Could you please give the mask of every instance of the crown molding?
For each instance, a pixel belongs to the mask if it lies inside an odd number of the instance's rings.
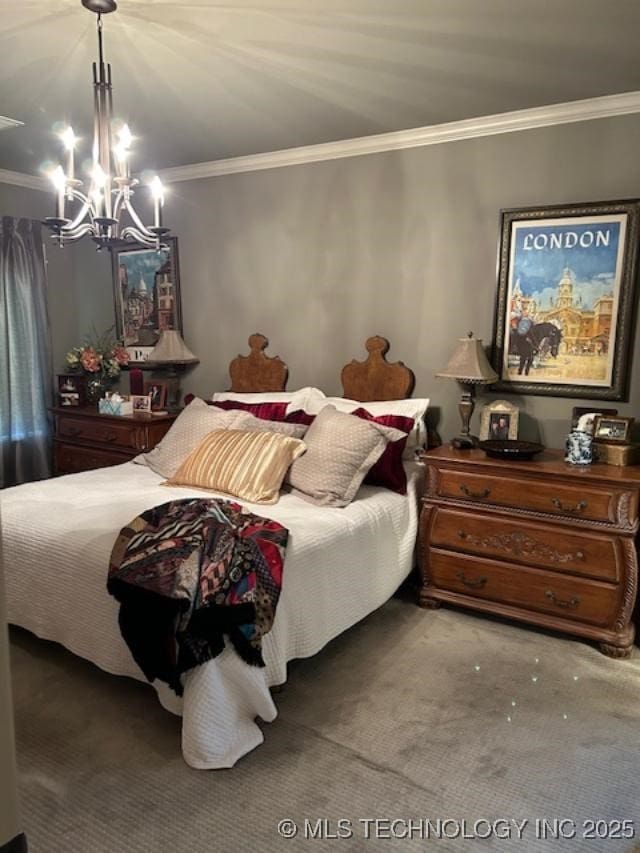
[[[161,171],[161,178],[167,182],[187,181],[238,173],[269,169],[445,143],[507,133],[636,113],[640,112],[640,91],[630,92],[503,113],[424,127],[264,153],[169,168]]]
[[[43,178],[23,173],[8,170],[0,169],[0,183],[10,184],[36,190],[50,192],[50,182]]]
[[[390,151],[407,149],[565,124],[640,113],[640,91],[623,93],[515,111],[429,126],[339,141],[169,168],[160,172],[162,179],[169,183],[318,162]],[[0,169],[0,182],[48,192],[51,187],[45,178]]]

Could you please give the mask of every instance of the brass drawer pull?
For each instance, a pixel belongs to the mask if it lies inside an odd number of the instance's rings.
[[[103,434],[102,439],[107,442],[113,442],[117,440],[118,436],[118,434],[114,432],[106,432],[104,433]]]
[[[580,602],[580,598],[576,596],[568,600],[564,600],[556,597],[555,593],[550,590],[545,591],[545,596],[551,600],[555,605],[562,608],[569,609],[574,608],[578,606]]]
[[[481,588],[486,584],[487,580],[487,576],[481,576],[474,580],[468,579],[465,575],[464,571],[460,571],[455,576],[466,586],[473,589],[477,589]]]
[[[482,499],[487,498],[491,493],[491,488],[486,488],[481,491],[476,492],[468,488],[465,484],[461,484],[459,487],[462,492],[468,497],[475,499]]]
[[[580,512],[585,509],[588,505],[587,501],[582,500],[573,506],[564,505],[560,499],[556,498],[551,498],[552,505],[561,511],[571,513],[575,513]]]

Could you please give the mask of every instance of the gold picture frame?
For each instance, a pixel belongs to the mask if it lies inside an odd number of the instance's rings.
[[[505,400],[498,400],[484,406],[481,415],[481,423],[479,437],[480,441],[492,440],[517,440],[518,434],[519,408]]]

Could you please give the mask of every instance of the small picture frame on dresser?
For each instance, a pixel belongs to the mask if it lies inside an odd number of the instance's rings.
[[[84,406],[86,402],[86,379],[84,375],[75,373],[69,373],[67,374],[59,374],[57,377],[58,402],[61,407],[77,407]]]
[[[594,424],[594,439],[599,442],[605,443],[626,444],[630,443],[631,437],[631,429],[635,419],[632,417],[597,415]]]
[[[149,414],[151,411],[151,396],[147,395],[131,395],[132,406],[134,415],[141,414]]]
[[[480,441],[495,440],[516,440],[518,436],[518,428],[519,408],[505,400],[498,400],[485,406],[482,411],[479,437]]]
[[[144,383],[144,393],[150,397],[151,401],[151,411],[160,411],[166,408],[168,385],[167,381],[157,380],[150,380]]]

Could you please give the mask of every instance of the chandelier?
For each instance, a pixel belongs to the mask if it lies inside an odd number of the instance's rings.
[[[71,126],[59,134],[66,150],[66,170],[60,164],[50,175],[56,191],[56,216],[45,218],[45,223],[53,233],[53,239],[61,246],[77,241],[89,234],[97,244],[99,249],[122,245],[124,240],[158,248],[162,245],[162,238],[171,230],[162,226],[162,210],[164,202],[164,189],[157,174],[149,183],[153,202],[154,219],[152,227],[144,225],[132,203],[133,190],[140,182],[130,175],[129,151],[132,140],[131,133],[126,123],[116,130],[112,125],[112,88],[110,63],[105,65],[103,57],[102,15],[115,11],[117,7],[115,0],[81,0],[83,6],[97,15],[98,62],[93,64],[94,110],[94,133],[89,187],[85,192],[83,181],[76,178],[74,170],[74,156],[77,139]],[[121,220],[126,213],[131,223],[123,227]],[[113,144],[114,135],[118,141]]]

